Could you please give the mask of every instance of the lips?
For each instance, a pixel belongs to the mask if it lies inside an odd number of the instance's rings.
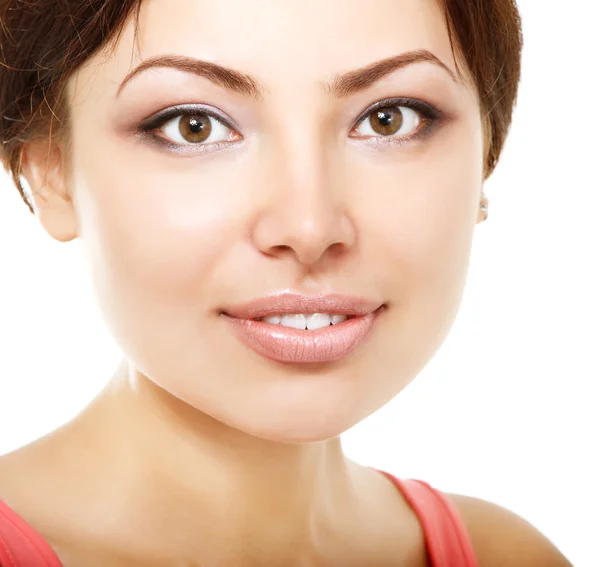
[[[382,306],[382,302],[372,301],[366,299],[337,294],[331,294],[315,296],[304,296],[288,292],[264,297],[242,304],[229,307],[223,310],[225,314],[238,319],[255,319],[274,315],[304,313],[304,314],[327,313],[354,316],[366,315],[374,312]]]
[[[345,358],[357,350],[367,339],[379,314],[383,308],[383,303],[339,294],[304,296],[287,292],[261,298],[239,305],[228,307],[221,312],[225,320],[236,336],[243,344],[263,357],[280,362],[289,363],[316,363],[331,362]],[[324,313],[349,316],[350,318],[334,325],[313,330],[296,329],[266,322],[257,319],[276,315],[295,314],[311,314]]]

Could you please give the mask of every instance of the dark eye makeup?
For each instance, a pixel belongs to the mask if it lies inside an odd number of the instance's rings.
[[[174,118],[181,116],[205,115],[210,116],[218,120],[228,127],[233,129],[237,128],[227,115],[221,113],[215,108],[210,106],[199,104],[184,104],[167,108],[156,113],[142,122],[139,127],[140,131],[147,132],[152,132],[160,128]]]
[[[170,107],[160,111],[143,120],[136,130],[151,142],[169,150],[185,153],[194,152],[215,151],[239,142],[241,140],[229,140],[209,143],[187,144],[179,144],[168,140],[156,133],[170,121],[179,117],[203,115],[211,117],[235,132],[239,132],[239,128],[232,119],[214,107],[201,104],[184,104]],[[408,108],[416,112],[419,116],[419,125],[415,132],[402,136],[389,135],[361,136],[350,136],[373,145],[387,144],[401,145],[429,137],[445,118],[443,111],[433,105],[419,99],[400,97],[383,99],[373,104],[364,110],[355,121],[350,132],[354,131],[362,122],[375,112],[379,110],[397,108]]]
[[[437,126],[444,120],[445,114],[440,109],[433,105],[417,99],[401,97],[399,98],[388,98],[377,102],[370,106],[361,113],[353,126],[352,131],[367,118],[374,113],[380,110],[395,108],[408,108],[416,112],[419,116],[419,126],[417,130],[411,134],[401,136],[393,135],[385,136],[385,135],[362,137],[357,138],[375,145],[380,144],[392,144],[401,145],[425,138],[432,133]]]

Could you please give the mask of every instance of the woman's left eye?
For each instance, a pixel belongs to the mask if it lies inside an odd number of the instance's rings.
[[[205,112],[197,112],[193,114],[180,114],[169,120],[157,128],[158,131],[162,132],[169,142],[181,146],[189,146],[209,144],[232,140],[232,129],[217,118]]]
[[[358,125],[354,130],[362,136],[375,137],[409,137],[416,132],[424,121],[423,115],[412,108],[405,106],[390,106],[388,107],[382,107],[372,110]]]

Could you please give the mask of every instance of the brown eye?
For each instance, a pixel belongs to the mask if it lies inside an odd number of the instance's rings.
[[[205,115],[196,115],[192,116],[182,116],[179,122],[179,131],[184,140],[190,143],[198,143],[206,141],[210,135],[212,128],[210,119]]]
[[[205,113],[197,113],[193,114],[181,114],[163,124],[160,130],[170,141],[177,145],[187,146],[192,145],[208,145],[216,142],[231,141],[233,137],[231,128],[215,117]]]
[[[356,129],[359,134],[363,136],[380,137],[389,137],[394,136],[401,137],[412,134],[419,126],[421,122],[421,118],[420,113],[411,108],[403,106],[392,106],[379,108],[373,111],[360,123]]]
[[[396,107],[391,108],[379,108],[370,115],[370,125],[376,133],[386,136],[396,134],[404,122],[402,112]]]

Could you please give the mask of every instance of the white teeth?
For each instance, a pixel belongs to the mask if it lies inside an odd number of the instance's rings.
[[[270,316],[259,319],[270,324],[279,324],[283,326],[303,330],[313,330],[338,324],[348,319],[347,315],[333,315],[321,313],[313,314],[287,314]]]
[[[331,317],[327,314],[314,314],[306,317],[307,324],[306,327],[309,330],[314,330],[325,327],[330,326],[331,322]]]
[[[306,316],[301,314],[286,314],[282,316],[280,323],[283,326],[302,330],[306,329]]]
[[[331,316],[332,324],[334,325],[340,323],[344,321],[348,318],[346,315],[333,315]]]

